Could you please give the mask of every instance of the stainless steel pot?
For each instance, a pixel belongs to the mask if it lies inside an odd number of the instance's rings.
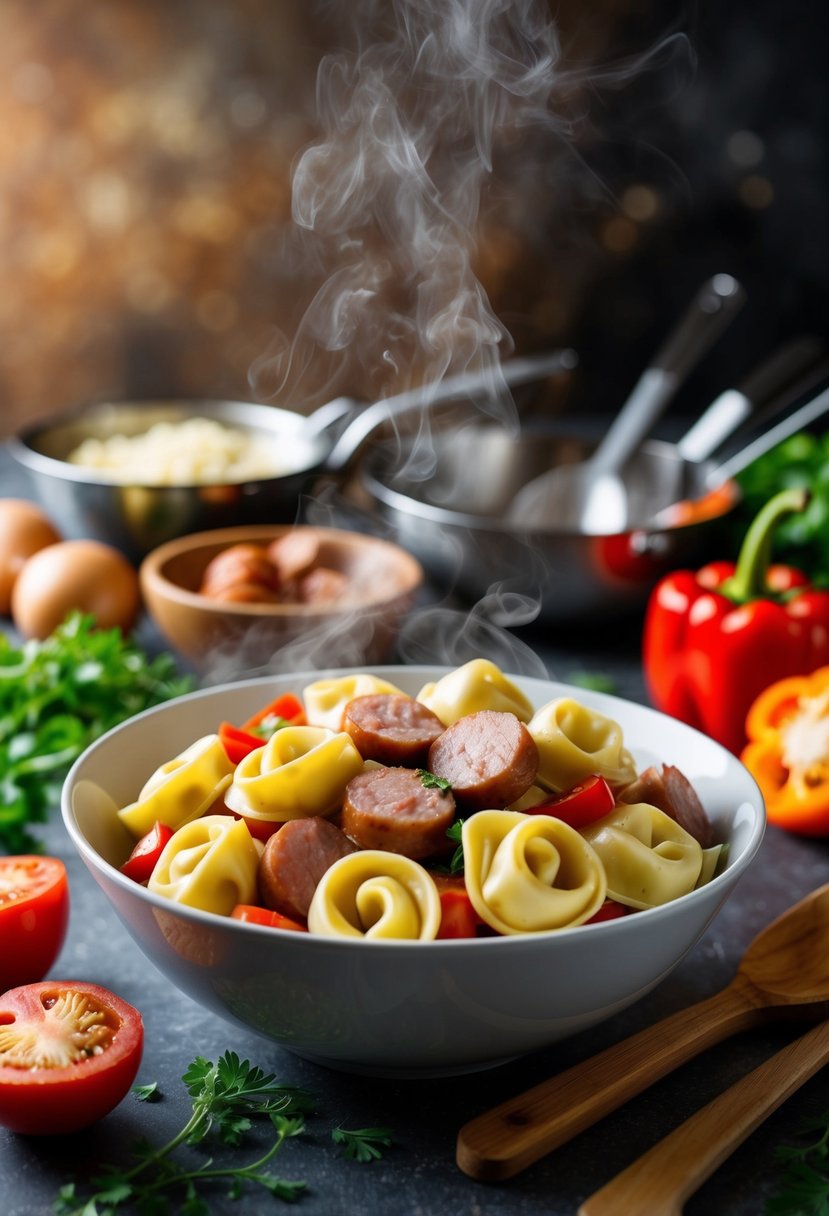
[[[298,516],[301,494],[312,478],[324,472],[342,474],[367,440],[386,422],[448,402],[482,397],[494,377],[472,373],[456,376],[368,406],[343,397],[327,404],[308,417],[273,406],[234,401],[191,400],[145,401],[96,404],[34,424],[7,442],[11,455],[27,470],[36,494],[66,537],[94,537],[115,545],[136,562],[160,544],[187,533],[236,524],[293,522]],[[278,475],[241,483],[188,485],[119,484],[101,474],[68,461],[69,454],[86,438],[141,434],[157,423],[181,421],[193,417],[209,418],[252,434],[257,442],[274,453]],[[558,351],[504,362],[501,369],[505,383],[512,387],[572,368],[577,361],[572,351]]]
[[[829,408],[829,388],[724,462],[686,459],[679,445],[648,440],[625,467],[624,478],[631,524],[622,534],[588,535],[579,529],[577,515],[543,528],[523,528],[508,520],[508,507],[525,482],[551,468],[575,464],[588,458],[596,443],[572,434],[524,434],[515,439],[496,428],[471,425],[433,439],[431,468],[402,459],[399,444],[379,444],[362,463],[360,483],[381,516],[389,523],[399,543],[416,556],[437,583],[471,602],[497,597],[524,597],[531,616],[535,604],[539,621],[550,623],[592,619],[642,604],[657,579],[669,570],[717,557],[710,547],[713,527],[740,500],[735,475],[765,451],[816,420]]]

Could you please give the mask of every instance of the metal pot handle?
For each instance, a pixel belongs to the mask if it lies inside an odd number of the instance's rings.
[[[489,371],[462,373],[402,393],[361,408],[356,402],[351,402],[356,415],[337,438],[325,464],[326,471],[340,472],[353,460],[369,437],[382,425],[390,420],[420,409],[426,409],[485,391],[493,382],[493,372]],[[503,378],[509,388],[532,382],[557,373],[573,370],[578,365],[578,357],[572,349],[564,349],[505,361],[500,368]],[[328,430],[329,426],[342,421],[345,411],[340,404],[349,400],[341,398],[313,413],[309,420],[317,430],[316,420],[322,415],[320,430]],[[329,415],[323,415],[330,407],[334,407]]]

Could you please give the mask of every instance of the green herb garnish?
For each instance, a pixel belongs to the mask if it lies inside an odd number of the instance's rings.
[[[568,674],[567,682],[578,687],[593,691],[608,693],[614,693],[616,689],[616,684],[612,677],[605,673],[595,672],[578,671]]]
[[[377,1127],[348,1130],[337,1126],[331,1133],[333,1142],[342,1146],[346,1157],[362,1163],[367,1163],[382,1158],[381,1148],[393,1145],[394,1141],[390,1129]]]
[[[417,774],[424,788],[432,788],[440,790],[442,792],[450,792],[452,788],[451,782],[447,779],[441,778],[424,769],[417,769]]]
[[[279,1084],[273,1077],[228,1050],[215,1064],[199,1056],[192,1062],[182,1078],[192,1098],[192,1114],[183,1128],[167,1144],[157,1148],[145,1140],[133,1149],[134,1164],[127,1168],[110,1165],[91,1181],[95,1192],[86,1198],[79,1195],[73,1182],[62,1187],[53,1206],[56,1216],[109,1216],[128,1202],[133,1210],[162,1213],[170,1211],[170,1194],[180,1193],[187,1216],[204,1216],[210,1210],[200,1194],[200,1188],[217,1181],[230,1182],[230,1197],[240,1199],[250,1183],[287,1202],[295,1201],[306,1188],[305,1182],[282,1179],[265,1168],[287,1139],[301,1134],[305,1128],[304,1114],[314,1109],[310,1096],[300,1089]],[[210,1157],[197,1167],[183,1167],[172,1156],[181,1145],[197,1146],[214,1130],[222,1144],[239,1147],[256,1117],[269,1118],[275,1134],[270,1147],[256,1159],[244,1165],[216,1166]]]
[[[293,724],[288,719],[275,715],[268,715],[259,723],[248,729],[248,733],[267,741],[279,730]]]
[[[775,1151],[775,1159],[786,1167],[781,1180],[780,1190],[766,1202],[765,1216],[821,1216],[829,1210],[829,1111],[817,1117],[804,1120],[798,1129],[798,1135],[807,1140],[801,1145],[781,1145]]]
[[[462,836],[463,820],[457,818],[446,831],[446,835],[449,840],[457,845],[449,864],[449,873],[452,875],[464,872],[464,855],[462,841]]]
[[[30,830],[33,825],[46,822],[50,808],[59,803],[61,784],[71,764],[91,742],[120,722],[145,709],[191,690],[193,678],[177,676],[173,657],[165,653],[151,660],[117,629],[95,630],[93,617],[73,613],[48,639],[26,641],[17,649],[5,635],[0,635],[0,849],[13,854],[42,851],[42,844]]]

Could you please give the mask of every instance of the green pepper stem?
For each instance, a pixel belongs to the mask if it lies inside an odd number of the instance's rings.
[[[781,491],[766,503],[749,526],[740,549],[734,575],[721,584],[717,591],[738,603],[744,603],[768,594],[766,583],[768,568],[770,564],[774,529],[783,516],[803,511],[807,505],[811,496],[808,489],[799,487]]]

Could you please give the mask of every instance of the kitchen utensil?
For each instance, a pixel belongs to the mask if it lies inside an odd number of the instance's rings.
[[[93,537],[114,544],[136,561],[161,543],[184,534],[234,524],[295,521],[300,499],[312,476],[325,472],[341,473],[371,433],[383,423],[420,410],[433,409],[449,401],[474,398],[495,390],[496,379],[491,371],[449,377],[367,407],[345,397],[323,406],[308,418],[285,409],[245,402],[196,400],[102,403],[31,425],[8,441],[9,452],[28,472],[35,491],[66,537]],[[68,462],[68,456],[85,439],[145,433],[155,423],[175,422],[202,416],[252,434],[263,451],[273,452],[276,475],[236,484],[168,485],[118,484],[93,470]],[[562,350],[505,361],[501,368],[504,383],[513,388],[575,367],[575,352]]]
[[[829,1022],[824,1021],[784,1048],[694,1114],[579,1206],[578,1216],[680,1216],[684,1202],[770,1114],[829,1061]]]
[[[622,699],[539,678],[510,676],[536,708],[557,697],[571,696],[618,722],[631,753],[644,765],[659,756],[679,764],[697,790],[712,821],[717,840],[727,844],[725,869],[708,883],[672,903],[643,914],[583,927],[502,937],[428,942],[331,938],[243,923],[168,900],[123,876],[117,869],[133,846],[112,807],[133,801],[150,773],[223,722],[242,723],[281,692],[300,693],[311,682],[356,671],[282,669],[268,676],[200,690],[137,716],[94,743],[73,767],[63,788],[62,809],[67,832],[91,874],[143,952],[177,986],[205,1008],[252,1029],[300,1055],[345,1070],[386,1075],[438,1076],[487,1068],[592,1026],[633,1002],[665,977],[698,939],[755,857],[763,835],[764,813],[758,787],[736,757],[681,722]],[[447,668],[404,665],[369,669],[410,696],[447,673]]]
[[[501,1181],[514,1175],[588,1127],[703,1050],[740,1031],[756,1026],[769,1018],[797,1016],[813,1019],[829,1016],[829,885],[825,885],[798,902],[761,931],[748,947],[730,984],[712,997],[680,1011],[470,1121],[460,1131],[457,1144],[457,1163],[466,1174],[489,1181]]]
[[[636,451],[695,363],[707,352],[745,302],[745,291],[730,275],[718,274],[702,286],[677,326],[646,369],[595,451],[584,464],[551,469],[523,487],[508,509],[509,520],[525,526],[543,526],[548,521],[560,518],[562,514],[579,521],[580,531],[593,535],[622,531],[628,523],[629,513],[626,486],[621,474],[630,457]]]

